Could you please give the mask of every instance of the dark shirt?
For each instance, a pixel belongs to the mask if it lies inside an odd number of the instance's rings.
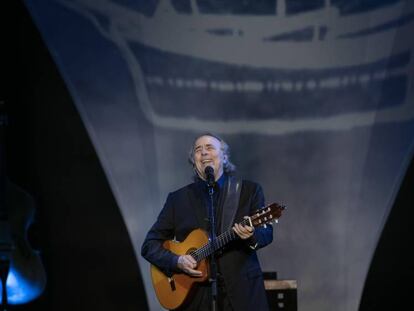
[[[222,216],[223,202],[226,195],[226,186],[228,178],[226,174],[222,174],[220,178],[214,183],[213,190],[213,208],[215,216],[216,232],[215,230],[216,235],[220,234],[221,220]],[[204,197],[205,214],[207,222],[205,229],[210,235],[210,206],[211,200],[208,187],[207,182],[196,176],[196,183],[202,193],[203,193]]]

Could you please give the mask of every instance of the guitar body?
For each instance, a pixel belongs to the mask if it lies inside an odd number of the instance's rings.
[[[169,278],[155,266],[151,264],[151,275],[153,284],[158,300],[163,307],[167,309],[175,309],[183,305],[190,294],[196,282],[197,283],[207,281],[208,275],[208,265],[207,260],[201,260],[196,269],[202,271],[202,277],[192,277],[184,273],[175,274],[170,278]],[[192,231],[183,242],[165,241],[163,247],[178,255],[182,255],[189,254],[190,252],[200,248],[208,243],[208,236],[204,230],[198,229]]]

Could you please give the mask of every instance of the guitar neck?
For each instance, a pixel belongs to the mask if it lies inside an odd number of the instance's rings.
[[[234,240],[238,237],[236,233],[234,232],[232,228],[229,228],[229,229],[215,238],[214,242],[214,246],[212,242],[213,241],[211,241],[200,248],[190,253],[194,259],[198,262],[199,262],[204,259],[211,255],[212,253],[220,249],[230,242]],[[243,219],[245,220],[238,224],[245,225],[249,224],[247,219]]]

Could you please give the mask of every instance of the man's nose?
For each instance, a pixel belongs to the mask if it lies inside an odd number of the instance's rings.
[[[204,155],[208,154],[207,148],[202,148],[201,150],[201,154]]]

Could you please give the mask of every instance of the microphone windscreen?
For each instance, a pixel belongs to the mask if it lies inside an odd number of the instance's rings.
[[[205,171],[206,176],[210,175],[214,175],[214,171],[213,167],[209,166],[206,167],[204,173]]]

